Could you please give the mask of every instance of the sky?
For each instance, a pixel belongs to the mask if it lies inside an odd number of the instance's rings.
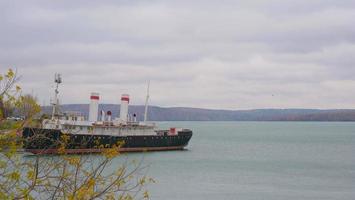
[[[41,104],[49,104],[54,88],[54,73],[62,74],[63,83],[59,86],[61,103],[89,103],[90,92],[100,92],[101,103],[120,103],[120,95],[127,92],[131,97],[131,104],[144,104],[147,83],[150,79],[150,104],[165,107],[194,107],[216,109],[305,108],[333,109],[338,108],[355,108],[355,0],[259,0],[231,1],[173,0],[169,1],[151,0],[106,0],[94,1],[80,0],[34,1],[0,0],[0,71],[4,72],[9,68],[16,69],[21,78],[20,84],[24,93],[30,93],[36,96]]]

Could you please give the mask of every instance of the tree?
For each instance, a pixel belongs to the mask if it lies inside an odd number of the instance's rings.
[[[15,84],[19,79],[16,72],[15,72],[11,69],[9,69],[6,74],[2,75],[1,73],[0,76],[0,121],[4,120],[5,119],[10,116],[10,115],[14,109],[14,103],[16,100],[16,96],[19,92],[21,89],[17,84],[14,91],[13,88]]]
[[[37,99],[31,95],[27,94],[27,95],[20,96],[16,103],[17,103],[16,108],[18,108],[18,112],[20,116],[22,116],[25,120],[29,118],[33,117],[40,112],[41,108],[40,107],[37,103]]]
[[[121,155],[119,151],[121,144],[115,146],[104,150],[102,154],[90,155],[66,155],[63,150],[59,156],[42,156],[38,155],[30,156],[26,156],[19,152],[23,142],[20,136],[23,128],[32,123],[33,116],[40,112],[40,107],[32,96],[26,95],[21,95],[21,88],[15,85],[18,79],[15,73],[10,69],[4,76],[0,75],[0,120],[0,199],[126,199],[141,198],[148,199],[149,195],[147,191],[143,191],[147,183],[155,181],[146,176],[146,168],[142,166],[142,162],[129,161],[126,159],[116,159]],[[6,119],[7,105],[9,105],[17,109],[26,117],[23,121],[13,122],[9,123]],[[121,163],[115,166],[114,160]],[[17,89],[12,90],[13,86]]]

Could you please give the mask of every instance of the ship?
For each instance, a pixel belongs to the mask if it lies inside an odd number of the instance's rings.
[[[147,120],[149,92],[149,83],[148,81],[147,94],[145,104],[144,121],[138,121],[136,112],[132,114],[128,113],[130,98],[128,94],[121,94],[121,100],[119,117],[113,119],[111,110],[105,111],[101,109],[100,114],[98,108],[100,97],[99,93],[94,92],[90,94],[89,116],[87,117],[78,112],[61,112],[60,109],[58,96],[59,92],[58,88],[62,81],[61,74],[55,74],[55,91],[54,100],[51,101],[52,107],[52,114],[50,118],[42,121],[40,128],[24,127],[22,134],[24,151],[35,154],[56,154],[63,153],[70,154],[93,153],[99,153],[104,151],[109,148],[119,147],[119,152],[134,152],[155,151],[178,150],[184,150],[192,136],[192,130],[185,128],[172,127],[167,129],[159,129],[156,124]]]

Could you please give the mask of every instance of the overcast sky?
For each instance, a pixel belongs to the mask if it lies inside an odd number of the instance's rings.
[[[30,1],[0,0],[0,68],[2,73],[9,67],[16,69],[22,77],[21,84],[25,92],[32,93],[38,97],[41,104],[48,104],[53,91],[53,78],[55,71],[63,75],[63,83],[60,88],[61,103],[88,103],[90,92],[99,92],[103,103],[119,103],[121,93],[130,93],[132,104],[144,104],[147,80],[151,80],[151,104],[165,107],[176,106],[222,109],[287,108],[355,108],[355,0],[291,0],[199,1],[185,0],[165,1],[145,0],[139,1],[125,0],[75,1],[69,0],[47,1]]]

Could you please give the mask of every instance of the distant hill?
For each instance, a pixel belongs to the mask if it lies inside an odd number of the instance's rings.
[[[148,119],[152,121],[355,121],[355,109],[340,109],[330,110],[308,109],[266,109],[244,110],[223,110],[203,109],[197,108],[175,107],[166,108],[155,106],[149,106]],[[81,112],[84,116],[88,117],[89,108],[89,104],[68,104],[60,106],[62,111],[76,111]],[[99,110],[111,111],[114,118],[119,116],[119,105],[115,104],[99,104]],[[130,105],[129,110],[131,114],[136,113],[139,121],[143,120],[144,110],[144,106],[138,105]],[[44,113],[51,113],[51,107],[47,106],[41,108]]]

